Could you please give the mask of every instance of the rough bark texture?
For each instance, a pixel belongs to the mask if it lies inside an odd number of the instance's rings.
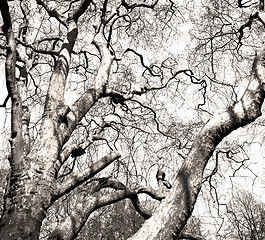
[[[84,108],[76,109],[79,115],[72,111],[72,115],[77,116],[71,123],[71,127],[66,132],[67,124],[61,121],[62,115],[69,114],[69,109],[64,104],[64,91],[69,69],[73,47],[77,37],[77,20],[89,5],[90,1],[83,1],[76,13],[67,19],[61,15],[54,9],[50,9],[44,1],[38,0],[37,3],[44,7],[50,16],[54,17],[65,26],[68,30],[60,51],[52,74],[50,79],[48,92],[46,98],[42,122],[38,137],[34,146],[30,149],[28,133],[29,115],[26,104],[25,80],[26,76],[26,70],[21,67],[20,72],[20,81],[16,80],[15,68],[16,60],[16,44],[12,28],[12,22],[7,1],[2,1],[0,5],[1,12],[4,23],[3,29],[6,39],[7,50],[6,67],[6,81],[9,94],[11,96],[12,106],[11,120],[12,124],[10,143],[11,143],[11,155],[9,159],[11,168],[7,191],[5,195],[5,202],[0,225],[0,235],[2,239],[38,239],[41,225],[49,206],[55,201],[56,189],[57,186],[55,180],[58,169],[58,162],[60,159],[60,150],[77,124],[84,115],[95,103],[95,98],[86,98],[87,101]],[[120,156],[116,154],[114,159]],[[93,169],[95,175],[97,169]],[[87,175],[82,177],[87,179]],[[98,96],[101,94],[98,90]]]
[[[173,185],[174,186],[167,198],[163,200],[158,209],[155,213],[130,240],[142,239],[140,240],[149,239],[165,240],[173,239],[178,236],[185,225],[192,212],[201,188],[203,173],[206,165],[213,152],[222,139],[236,129],[252,122],[261,115],[261,108],[264,98],[265,69],[262,63],[265,56],[265,45],[259,51],[254,61],[250,82],[241,100],[221,114],[214,117],[206,124],[196,138],[189,153],[182,166]]]

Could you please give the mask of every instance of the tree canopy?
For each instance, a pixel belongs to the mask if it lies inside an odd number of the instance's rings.
[[[82,234],[88,239],[95,237],[94,226],[105,226],[107,232],[99,232],[99,238],[129,239],[204,239],[200,228],[194,232],[185,228],[200,194],[214,203],[219,215],[219,209],[225,201],[223,197],[224,186],[230,178],[230,193],[236,186],[233,178],[246,175],[256,180],[258,187],[262,188],[262,170],[253,167],[254,163],[259,164],[263,159],[254,159],[263,146],[263,110],[265,75],[265,57],[264,34],[265,18],[263,1],[215,1],[103,0],[28,0],[2,0],[0,7],[0,65],[3,73],[1,79],[4,83],[1,108],[4,116],[2,150],[2,175],[6,177],[3,187],[2,215],[0,221],[0,234],[5,239],[74,239]],[[113,220],[120,218],[124,225],[124,229]],[[102,213],[105,217],[93,222]],[[112,204],[114,211],[105,210]],[[258,144],[256,155],[252,150]]]

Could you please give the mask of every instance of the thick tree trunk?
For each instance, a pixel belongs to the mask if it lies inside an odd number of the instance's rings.
[[[42,222],[45,216],[43,211],[35,205],[34,208],[29,206],[30,209],[20,208],[20,206],[13,207],[13,209],[8,209],[5,211],[0,225],[1,229],[0,233],[1,235],[1,239],[15,240],[24,239],[38,239]],[[36,203],[32,202],[33,206]]]
[[[39,131],[37,140],[34,142],[34,146],[30,146],[30,142],[28,129],[29,123],[29,112],[27,106],[27,96],[24,90],[26,79],[26,74],[20,74],[20,81],[17,81],[16,74],[16,61],[17,51],[15,38],[12,27],[12,18],[9,11],[9,5],[7,0],[3,0],[0,5],[0,11],[4,23],[2,29],[5,35],[7,48],[6,65],[6,85],[12,102],[11,121],[11,136],[10,140],[11,148],[11,155],[9,159],[11,170],[11,175],[5,196],[4,209],[0,222],[0,239],[16,240],[19,239],[38,239],[42,221],[45,217],[47,208],[55,201],[55,197],[59,197],[65,194],[85,181],[91,176],[120,156],[118,155],[109,155],[114,159],[107,159],[96,164],[88,171],[84,171],[84,174],[79,175],[77,179],[73,179],[73,184],[65,185],[66,186],[60,194],[55,195],[55,187],[60,187],[56,182],[56,175],[60,168],[61,164],[60,152],[63,146],[69,139],[77,124],[103,93],[108,80],[109,71],[114,57],[110,53],[103,32],[104,26],[101,27],[94,40],[94,43],[97,47],[101,55],[101,63],[96,77],[94,80],[95,84],[94,89],[89,90],[70,108],[64,104],[64,97],[66,82],[71,62],[71,54],[78,34],[77,23],[80,16],[85,12],[92,1],[82,1],[74,13],[67,17],[49,6],[48,1],[37,0],[37,4],[43,7],[51,17],[55,17],[59,22],[67,28],[67,32],[50,79],[48,91],[46,97],[41,126]]]
[[[30,180],[24,174],[24,178],[21,176],[15,180],[16,176],[11,178],[9,190],[5,198],[5,205],[0,224],[0,233],[1,239],[15,240],[20,239],[38,239],[42,222],[46,215],[46,209],[51,198],[48,196],[50,195],[47,191],[48,185],[43,181]]]
[[[45,161],[36,155],[32,158],[25,158],[21,157],[21,162],[14,167],[11,167],[11,171],[5,196],[4,201],[4,209],[1,217],[0,226],[0,239],[16,240],[19,239],[32,239],[30,240],[38,239],[42,222],[46,215],[46,211],[52,202],[53,184],[52,177],[44,170],[44,166],[50,161],[47,158]],[[43,152],[39,149],[39,156]]]

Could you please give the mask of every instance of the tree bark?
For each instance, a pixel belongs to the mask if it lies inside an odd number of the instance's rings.
[[[95,86],[84,94],[73,106],[72,109],[64,105],[64,101],[65,87],[71,61],[71,56],[78,32],[77,27],[77,22],[80,16],[84,13],[92,1],[83,0],[75,12],[67,18],[56,10],[49,7],[48,1],[37,0],[37,3],[43,7],[51,17],[55,17],[59,22],[67,28],[67,32],[64,41],[59,52],[57,60],[49,82],[49,87],[46,97],[41,126],[35,144],[30,148],[28,133],[29,112],[25,110],[25,101],[27,97],[24,88],[24,77],[27,75],[22,74],[20,81],[16,82],[16,43],[12,27],[12,21],[7,0],[3,0],[0,5],[0,9],[4,24],[2,28],[5,35],[7,44],[6,71],[6,81],[9,95],[12,101],[11,118],[11,155],[9,159],[11,167],[9,181],[4,201],[4,208],[0,223],[0,235],[2,239],[8,239],[12,240],[23,239],[38,239],[40,231],[41,224],[46,215],[46,211],[55,200],[58,195],[56,177],[60,167],[60,156],[63,146],[68,140],[76,126],[103,93],[108,80],[109,71],[114,57],[110,53],[107,47],[107,43],[103,35],[103,25],[95,39],[95,44],[100,52],[102,57],[98,73],[94,80]],[[99,162],[90,170],[85,171],[82,176],[78,176],[78,182],[73,179],[73,184],[69,186],[72,189],[76,187],[103,168],[107,166],[108,161],[101,161],[104,163]],[[117,153],[109,163],[110,163],[120,156]],[[67,193],[67,187],[61,195]]]
[[[8,187],[5,197],[4,209],[1,217],[0,228],[1,239],[38,239],[42,221],[46,215],[46,211],[52,199],[51,191],[52,187],[52,181],[45,179],[41,168],[37,165],[38,159],[34,159],[36,162],[35,166],[32,159],[25,158],[20,166],[16,170],[12,169],[10,175]]]
[[[9,158],[11,169],[7,188],[4,199],[4,207],[1,218],[0,225],[0,233],[1,239],[8,239],[12,240],[23,239],[38,239],[40,231],[41,224],[46,214],[47,208],[51,205],[53,201],[55,171],[54,170],[54,163],[57,161],[59,153],[63,143],[60,125],[59,116],[60,109],[63,105],[64,91],[70,63],[71,54],[77,35],[77,26],[75,21],[70,19],[66,22],[64,18],[59,16],[61,20],[68,29],[64,43],[61,48],[50,82],[49,88],[46,99],[44,114],[39,137],[31,150],[30,148],[27,127],[29,118],[29,114],[24,105],[27,97],[24,89],[26,72],[20,75],[20,80],[16,81],[16,44],[12,27],[12,21],[9,10],[8,2],[6,0],[1,2],[0,9],[4,24],[2,28],[5,34],[7,46],[6,69],[6,82],[8,91],[12,102],[11,111],[11,136],[10,140],[11,148],[11,155]],[[47,9],[50,15],[51,10]],[[55,9],[52,13],[56,13]]]

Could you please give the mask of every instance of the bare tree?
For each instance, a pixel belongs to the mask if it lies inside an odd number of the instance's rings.
[[[183,102],[183,91],[188,95],[193,88],[192,96],[200,100],[196,105],[200,108],[206,104],[207,81],[203,78],[196,77],[191,69],[177,67],[180,60],[166,52],[171,38],[179,31],[177,27],[187,15],[188,3],[180,6],[172,1],[76,0],[71,1],[19,0],[11,1],[3,0],[0,5],[2,29],[0,36],[1,61],[5,66],[5,76],[7,92],[6,98],[1,106],[11,110],[10,139],[10,155],[8,159],[10,167],[10,173],[4,197],[4,204],[0,224],[0,234],[3,239],[39,239],[41,226],[49,210],[53,205],[72,194],[75,203],[68,204],[69,208],[58,221],[48,239],[74,239],[86,223],[92,213],[98,209],[125,199],[130,199],[135,209],[146,221],[131,239],[167,239],[186,238],[182,231],[191,215],[202,185],[205,167],[218,144],[231,132],[252,122],[261,115],[261,110],[264,97],[264,70],[265,46],[261,46],[254,57],[249,83],[242,97],[222,113],[214,116],[208,121],[198,120],[185,126],[184,122],[178,124],[168,116],[165,97]],[[245,29],[254,22],[263,24],[264,11],[261,3],[255,6],[256,12],[233,36],[239,35],[239,42],[242,43]],[[157,176],[158,188],[153,187],[152,181],[147,179],[155,175],[152,166],[158,165],[159,170],[164,164],[161,158],[167,158],[167,164],[175,174],[174,182],[168,181],[161,169]],[[138,194],[145,194],[161,202],[155,211],[151,212],[142,205],[139,199]],[[217,9],[218,6],[208,4],[210,8]],[[185,235],[191,239],[201,237]],[[240,0],[237,7],[244,7]],[[216,81],[214,77],[209,77],[211,82]],[[219,50],[211,49],[211,53]],[[68,103],[69,96],[73,99]],[[200,133],[197,127],[202,127]]]
[[[231,199],[227,207],[227,226],[224,230],[225,233],[222,236],[223,239],[240,239],[245,240],[247,239],[260,240],[264,239],[265,235],[265,223],[264,225],[265,208],[264,203],[258,201],[254,199],[254,197],[249,193],[247,192],[237,193],[237,195]]]

